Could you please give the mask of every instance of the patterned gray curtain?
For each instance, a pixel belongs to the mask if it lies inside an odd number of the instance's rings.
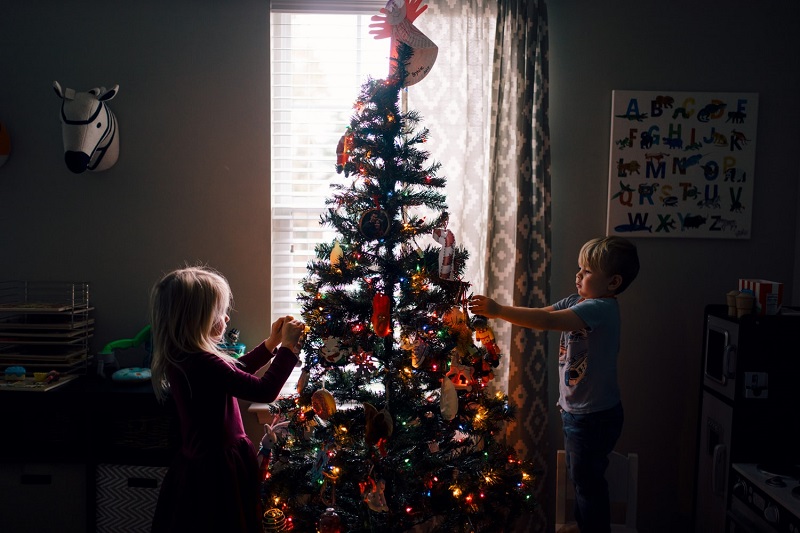
[[[487,294],[501,302],[528,307],[548,306],[551,252],[550,216],[550,166],[548,108],[548,44],[546,0],[498,0],[497,26],[494,49],[490,163],[489,179],[492,183],[491,191],[488,241]],[[546,473],[548,400],[547,381],[547,333],[514,326],[510,328],[509,366],[506,386],[510,399],[518,408],[516,422],[508,427],[507,442],[524,457],[541,466],[542,472],[537,478],[536,494],[541,503],[545,500],[542,495]],[[523,517],[519,531],[544,531],[546,527],[545,509],[541,505],[534,516]]]
[[[550,155],[549,150],[547,54],[547,13],[545,0],[427,0],[428,8],[414,24],[439,46],[439,56],[430,74],[421,82],[408,88],[408,106],[422,114],[422,123],[431,133],[428,149],[434,159],[442,163],[441,175],[448,178],[447,196],[451,214],[449,226],[458,242],[470,251],[471,258],[464,275],[473,292],[487,294],[502,303],[534,307],[548,306],[551,250],[550,239]],[[507,355],[495,373],[494,388],[508,393],[517,410],[517,420],[507,428],[507,443],[542,468],[537,481],[537,498],[544,504],[542,490],[546,473],[548,396],[546,368],[547,334],[492,321],[496,340]],[[543,505],[534,516],[524,517],[519,531],[545,531],[546,525]]]

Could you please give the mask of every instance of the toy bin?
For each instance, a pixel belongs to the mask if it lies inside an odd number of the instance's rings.
[[[47,531],[55,531],[69,533],[84,533],[87,529],[87,485],[86,464],[38,463],[0,463],[0,532],[37,533]]]
[[[168,467],[155,467],[124,465],[98,464],[96,471],[96,532],[101,533],[149,533],[160,489]]]

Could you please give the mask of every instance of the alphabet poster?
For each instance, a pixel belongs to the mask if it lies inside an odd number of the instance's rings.
[[[751,236],[758,94],[740,93],[612,91],[612,105],[607,234],[631,237],[662,237],[746,239]]]

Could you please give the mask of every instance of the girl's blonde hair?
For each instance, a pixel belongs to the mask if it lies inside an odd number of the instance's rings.
[[[232,362],[235,360],[219,348],[215,327],[232,307],[232,294],[227,280],[218,272],[206,266],[184,268],[172,271],[155,284],[151,291],[151,322],[153,346],[151,373],[154,391],[158,401],[164,401],[168,390],[167,369],[188,354],[203,352],[212,353]]]

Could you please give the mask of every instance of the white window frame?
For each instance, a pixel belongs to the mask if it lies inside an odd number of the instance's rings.
[[[389,39],[377,41],[368,33],[371,16],[378,13],[384,2],[372,0],[327,1],[321,0],[271,0],[270,35],[271,122],[270,127],[271,181],[271,321],[287,315],[300,316],[300,307],[296,297],[301,290],[300,281],[308,274],[307,265],[315,256],[314,248],[319,243],[332,241],[336,235],[335,229],[319,225],[320,216],[325,208],[324,199],[332,195],[330,183],[342,178],[335,173],[336,146],[341,135],[349,124],[352,108],[366,77],[383,78],[388,73]],[[351,28],[332,37],[322,46],[305,44],[305,50],[292,50],[302,39],[290,41],[287,49],[287,34],[302,34],[302,28],[294,26],[298,15],[334,26],[343,18]],[[322,83],[312,73],[331,69],[337,59],[342,63],[340,72],[336,73],[335,82],[341,84],[336,102],[314,99],[314,83]],[[342,46],[341,39],[352,40],[348,50],[358,50],[355,54],[340,53],[336,59],[319,59],[323,52]],[[292,395],[301,373],[298,365],[284,385],[280,395]],[[379,58],[365,63],[362,48],[368,46],[381,51]],[[306,132],[296,126],[299,117],[304,117]],[[311,120],[312,110],[324,118]],[[298,159],[297,154],[304,151],[309,155]]]
[[[270,41],[271,103],[271,286],[272,320],[288,314],[299,315],[300,308],[295,298],[301,289],[300,281],[307,273],[307,263],[314,258],[314,248],[319,243],[333,241],[335,230],[319,225],[319,218],[325,208],[324,199],[332,194],[329,184],[343,179],[335,171],[336,146],[350,119],[352,108],[361,86],[368,77],[383,78],[388,72],[389,39],[376,40],[368,33],[371,16],[378,13],[384,2],[372,0],[333,2],[302,0],[272,0],[271,5]],[[344,20],[349,29],[331,31],[318,42],[303,36],[305,28],[299,16],[334,29]],[[373,52],[370,62],[362,50],[368,47],[381,51],[378,56]],[[338,49],[340,53],[331,59],[329,52]],[[314,98],[333,94],[333,99]],[[320,29],[311,37],[319,38]]]

